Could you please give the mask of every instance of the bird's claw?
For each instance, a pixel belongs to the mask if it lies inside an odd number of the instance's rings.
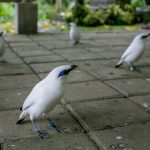
[[[48,133],[40,132],[42,131],[37,131],[37,134],[39,138],[44,139],[45,138],[49,138]]]
[[[48,133],[39,131],[38,129],[38,131],[32,128],[32,131],[36,133],[40,139],[49,138],[48,135]]]
[[[48,127],[53,129],[57,131],[57,132],[61,132],[64,131],[64,128],[59,128],[54,124],[56,123],[50,122],[50,125],[49,123]]]
[[[133,71],[137,71],[137,72],[141,73],[141,72],[137,67],[133,66],[129,68],[131,69],[129,70]]]

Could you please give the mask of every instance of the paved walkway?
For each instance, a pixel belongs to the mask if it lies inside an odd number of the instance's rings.
[[[80,45],[73,46],[68,39],[68,34],[64,33],[48,34],[41,34],[28,36],[24,35],[11,35],[5,36],[8,46],[4,57],[8,64],[0,64],[0,146],[0,150],[150,150],[150,38],[146,42],[146,50],[142,59],[137,63],[142,73],[134,72],[129,71],[126,67],[122,67],[118,70],[113,67],[120,57],[122,53],[132,40],[135,35],[142,31],[120,31],[116,32],[90,32],[82,34],[82,40]],[[48,116],[60,127],[65,128],[64,132],[60,133],[48,128],[46,119],[42,118],[37,122],[38,126],[43,130],[49,132],[50,139],[39,140],[31,130],[31,124],[28,118],[23,125],[15,125],[20,113],[19,109],[27,95],[28,95],[33,86],[55,67],[64,64],[78,64],[80,67],[70,74],[69,81],[66,88],[66,92],[61,102]]]

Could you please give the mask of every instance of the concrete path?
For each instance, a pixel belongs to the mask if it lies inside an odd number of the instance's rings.
[[[31,35],[6,35],[5,39],[8,45],[4,58],[8,63],[4,64],[0,63],[0,150],[149,150],[150,148],[150,37],[145,44],[145,52],[143,57],[137,64],[142,72],[132,72],[126,67],[122,67],[118,69],[113,68],[115,64],[123,52],[132,40],[134,36],[143,31],[116,31],[114,32],[92,32],[82,33],[82,40],[80,44],[76,46],[72,45],[68,38],[68,33],[45,34]],[[40,129],[48,132],[50,138],[41,140],[32,132],[30,120],[28,118],[23,125],[15,125],[20,113],[19,109],[32,88],[36,83],[46,76],[49,71],[58,66],[65,64],[78,64],[80,67],[70,74],[69,80],[66,88],[66,92],[61,102],[53,111],[49,113],[49,117],[60,127],[66,128],[61,134],[47,127],[48,123],[42,116],[37,122]]]

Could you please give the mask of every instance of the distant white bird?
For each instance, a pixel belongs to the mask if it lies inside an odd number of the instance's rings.
[[[72,40],[74,45],[78,44],[80,40],[80,33],[78,29],[76,24],[74,23],[70,23],[70,33],[69,34],[70,40]]]
[[[138,61],[142,55],[144,51],[144,42],[147,37],[150,36],[150,33],[141,33],[137,35],[129,46],[123,54],[120,60],[116,65],[115,67],[117,68],[124,64],[125,62],[128,66],[129,64],[129,66],[131,70],[135,70],[136,68],[133,63],[136,61]]]
[[[6,62],[5,61],[3,58],[3,56],[5,52],[6,47],[5,42],[3,36],[3,32],[0,32],[0,55],[2,62]]]
[[[36,132],[38,136],[42,138],[46,137],[46,134],[45,134],[40,131],[39,131],[34,122],[34,120],[40,117],[41,115],[46,114],[52,110],[60,101],[61,97],[62,97],[64,92],[64,88],[65,80],[68,74],[73,70],[79,66],[73,65],[63,65],[65,66],[61,66],[54,69],[48,74],[46,78],[45,78],[41,81],[35,85],[31,92],[25,100],[25,101],[22,107],[21,108],[22,112],[17,123],[17,124],[21,124],[28,114],[32,123],[33,128],[32,128],[34,132]],[[56,127],[54,124],[51,126]]]

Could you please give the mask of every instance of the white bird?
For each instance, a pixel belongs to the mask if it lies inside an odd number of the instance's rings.
[[[3,32],[0,32],[0,55],[2,62],[6,62],[5,61],[3,58],[3,56],[5,52],[6,47],[5,42],[3,36]]]
[[[76,24],[74,23],[70,23],[70,33],[69,34],[70,40],[72,40],[74,45],[78,44],[80,40],[80,33],[78,29]]]
[[[144,42],[147,37],[150,36],[150,33],[141,33],[137,35],[129,46],[123,54],[120,60],[116,65],[115,67],[117,68],[119,67],[125,63],[125,64],[129,65],[129,66],[131,70],[135,70],[136,68],[133,63],[136,61],[138,61],[141,57],[144,51]]]
[[[46,114],[52,110],[60,101],[60,100],[64,93],[64,87],[66,78],[69,73],[73,70],[79,66],[73,65],[63,65],[65,66],[60,66],[54,69],[48,74],[46,78],[45,78],[41,81],[35,85],[31,92],[25,100],[23,105],[21,108],[22,112],[17,123],[17,124],[21,124],[27,115],[29,115],[31,121],[33,128],[32,126],[33,131],[37,133],[38,136],[42,138],[46,137],[46,134],[45,134],[40,131],[39,131],[34,122],[34,120],[40,117],[41,115]],[[51,126],[56,127],[54,124]]]

